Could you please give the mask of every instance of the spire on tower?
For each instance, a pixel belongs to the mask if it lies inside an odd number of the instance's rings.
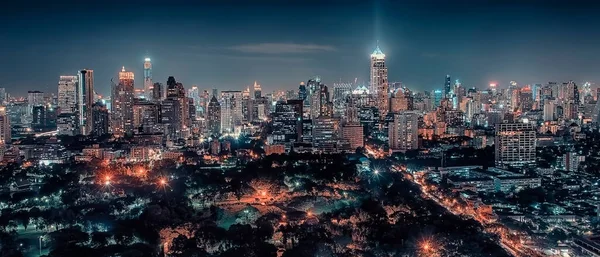
[[[123,65],[122,70],[122,72],[125,72],[125,69]]]

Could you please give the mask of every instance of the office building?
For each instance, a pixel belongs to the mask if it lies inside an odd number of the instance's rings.
[[[134,90],[134,72],[126,71],[124,66],[119,74],[119,82],[115,85],[113,82],[111,113],[111,125],[112,133],[116,136],[122,136],[133,133],[133,112]]]
[[[213,136],[217,136],[221,134],[221,107],[219,102],[216,97],[216,93],[215,95],[214,93],[208,105],[207,115],[206,119],[207,123],[207,137]]]
[[[10,144],[11,142],[11,131],[10,118],[7,112],[7,108],[4,106],[0,106],[0,144]]]
[[[272,123],[273,131],[271,135],[273,144],[285,144],[287,148],[292,143],[300,141],[302,134],[302,100],[287,100],[287,102],[283,101],[276,102],[275,110],[272,116]]]
[[[69,113],[73,114],[77,113],[78,105],[77,93],[78,81],[78,76],[60,76],[58,84],[58,97],[57,101],[58,101],[57,105],[60,113]]]
[[[370,76],[370,92],[376,95],[377,102],[377,106],[382,117],[386,116],[389,110],[388,87],[388,70],[385,64],[385,55],[377,45],[376,49],[374,51],[371,55]]]
[[[158,82],[153,84],[152,93],[151,97],[149,98],[152,100],[158,102],[162,101],[164,98],[164,87],[162,83],[158,83]]]
[[[344,124],[342,127],[342,137],[345,141],[346,139],[350,145],[350,149],[348,150],[355,150],[360,147],[360,148],[364,147],[364,141],[363,126],[357,123],[352,124],[352,123],[348,124]]]
[[[94,96],[94,81],[93,70],[84,70],[86,69],[78,71],[78,113],[79,111],[78,120],[79,126],[82,135],[89,135],[91,131],[91,127],[93,122],[92,118],[91,107],[95,101]]]
[[[134,100],[133,111],[133,123],[134,133],[146,133],[144,134],[162,132],[160,115],[161,113],[160,107],[157,103],[151,102],[145,99],[135,98]]]
[[[109,113],[108,109],[102,102],[98,101],[92,105],[92,119],[93,123],[92,126],[91,135],[97,137],[106,135],[110,133],[109,128]]]
[[[391,151],[397,151],[404,152],[410,150],[418,149],[418,114],[414,112],[408,111],[403,111],[392,115],[393,119],[388,125],[388,141],[389,147]]]
[[[536,129],[534,123],[504,123],[496,124],[495,147],[495,162],[497,167],[515,166],[516,167],[531,165],[535,164],[536,158]]]
[[[153,91],[153,87],[154,85],[152,79],[152,66],[151,59],[149,58],[145,58],[143,67],[144,77],[144,95],[146,99],[153,99],[154,92]]]
[[[325,152],[332,152],[338,149],[337,143],[339,132],[339,120],[328,116],[321,116],[313,120],[312,137],[313,148],[318,151]]]

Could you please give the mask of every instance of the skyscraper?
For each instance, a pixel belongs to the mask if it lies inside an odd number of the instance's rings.
[[[77,91],[78,83],[78,76],[60,76],[58,84],[58,108],[60,113],[69,113],[73,114],[77,113],[78,105]]]
[[[93,121],[91,106],[95,102],[94,97],[94,81],[93,70],[84,70],[86,69],[78,71],[78,81],[79,85],[78,90],[78,98],[79,102],[78,106],[79,116],[79,126],[81,130],[81,134],[86,135],[90,134]]]
[[[444,97],[447,98],[451,98],[451,79],[450,75],[446,75],[444,87]]]
[[[113,134],[117,136],[122,136],[128,133],[133,133],[133,110],[134,88],[134,72],[126,71],[124,67],[123,67],[121,72],[119,72],[119,82],[115,85],[113,82],[112,99],[111,126]]]
[[[101,102],[97,102],[92,105],[92,121],[93,121],[91,133],[92,135],[97,137],[109,134],[109,115],[108,110],[105,105]]]
[[[275,111],[272,115],[273,125],[273,131],[272,135],[273,144],[285,144],[288,149],[292,142],[297,142],[300,140],[302,133],[302,100],[287,100],[287,102],[282,101],[276,102]]]
[[[134,99],[133,112],[133,123],[134,133],[155,133],[162,132],[162,128],[159,127],[160,121],[160,107],[158,103],[152,102],[145,99],[139,99]]]
[[[304,82],[301,82],[299,86],[298,93],[298,99],[302,100],[304,101],[307,97],[307,90],[306,86]]]
[[[321,116],[313,120],[312,135],[313,147],[318,150],[324,152],[331,152],[336,150],[339,136],[339,121],[338,119],[326,116]]]
[[[379,110],[381,117],[385,117],[387,114],[389,106],[388,91],[388,72],[387,68],[385,64],[385,55],[377,45],[376,49],[374,51],[371,55],[370,78],[370,91],[376,95],[377,101],[377,106]]]
[[[207,136],[215,136],[220,135],[221,131],[221,109],[219,101],[217,99],[215,94],[214,93],[208,105],[207,120]]]
[[[389,146],[392,151],[399,151],[404,152],[408,150],[418,149],[418,114],[414,112],[408,111],[402,111],[394,115],[393,121],[388,124],[388,134]]]
[[[11,132],[10,119],[5,106],[0,106],[0,145],[7,144],[11,143]]]
[[[257,99],[261,98],[262,97],[261,90],[262,92],[261,88],[261,85],[257,84],[257,81],[255,81],[253,86],[254,92],[254,98]]]
[[[158,83],[158,82],[153,84],[152,93],[151,97],[149,98],[153,101],[154,101],[158,102],[163,100],[164,98],[164,87],[162,83]]]
[[[149,58],[145,58],[144,65],[144,89],[145,97],[148,99],[152,99],[153,95],[153,91],[152,72],[152,66],[151,59]]]
[[[236,132],[235,128],[241,124],[242,118],[242,91],[221,91],[220,103],[221,111],[221,127],[222,133],[234,133]]]
[[[165,133],[172,138],[179,138],[183,136],[183,131],[187,129],[191,124],[189,106],[189,101],[185,94],[185,90],[183,84],[176,82],[174,77],[170,76],[167,81],[167,98],[162,101],[162,122],[165,126]]]
[[[536,160],[536,131],[535,124],[531,123],[501,123],[496,124],[495,147],[495,162],[497,167],[513,166],[517,167],[535,164]]]

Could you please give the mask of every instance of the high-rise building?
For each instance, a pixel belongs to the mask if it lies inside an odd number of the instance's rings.
[[[94,95],[94,81],[93,70],[84,70],[86,69],[78,71],[78,109],[79,115],[78,119],[81,134],[85,135],[89,135],[91,131],[91,127],[93,122],[92,118],[91,105],[95,102]]]
[[[301,82],[299,86],[298,93],[298,99],[302,100],[304,101],[307,97],[308,94],[306,86],[304,82]]]
[[[241,126],[243,106],[242,105],[242,91],[221,91],[220,101],[221,111],[221,127],[222,133],[236,133],[236,127]]]
[[[385,55],[377,45],[376,49],[374,51],[371,55],[370,76],[370,91],[376,95],[377,101],[377,106],[382,117],[386,116],[389,110],[388,87],[388,70],[385,64]]]
[[[520,89],[518,98],[519,100],[519,104],[521,112],[527,112],[532,110],[533,108],[534,103],[533,92],[531,88],[527,86]]]
[[[10,144],[11,142],[11,132],[10,119],[5,106],[0,106],[0,144]]]
[[[436,108],[440,106],[443,98],[443,94],[442,90],[434,90],[433,95],[433,107]]]
[[[453,97],[450,95],[452,94],[451,89],[451,79],[450,75],[446,75],[444,87],[444,96],[445,98],[449,98]]]
[[[253,88],[254,90],[254,99],[258,99],[262,97],[262,94],[261,85],[257,84],[257,80],[256,82],[255,80]]]
[[[536,158],[536,131],[535,124],[523,122],[524,123],[504,123],[496,124],[495,147],[495,160],[496,166],[500,167],[513,166],[518,167],[535,164]]]
[[[44,93],[40,91],[28,91],[27,103],[28,103],[27,109],[26,122],[24,123],[28,123],[28,124],[32,122],[33,115],[33,111],[34,107],[39,106],[43,106],[44,104]]]
[[[73,114],[78,113],[78,100],[77,96],[78,78],[77,76],[60,76],[58,84],[58,105],[59,113],[69,113]]]
[[[4,88],[0,88],[0,105],[5,105],[7,101],[8,97],[7,96],[6,89]]]
[[[350,145],[350,150],[355,150],[360,147],[364,147],[364,141],[363,126],[357,123],[353,123],[355,124],[344,124],[342,127],[342,138],[346,140],[347,140]]]
[[[418,114],[414,112],[408,111],[403,111],[393,115],[393,120],[388,125],[388,140],[389,146],[391,151],[399,151],[404,152],[409,150],[418,149]]]
[[[219,102],[216,97],[216,93],[215,95],[214,93],[208,105],[207,116],[206,121],[207,119],[207,136],[217,136],[221,134],[221,107]]]
[[[282,101],[276,102],[275,110],[272,116],[273,133],[271,135],[273,144],[285,144],[288,149],[291,144],[300,140],[302,135],[302,100],[287,100],[287,102]]]
[[[200,91],[198,87],[199,86],[193,85],[189,90],[188,88],[188,92],[187,96],[192,99],[193,99],[193,105],[196,110],[196,111],[200,112],[201,111],[200,100]]]
[[[152,93],[152,94],[150,98],[151,100],[159,102],[163,100],[164,98],[164,88],[163,84],[157,82],[153,84]]]
[[[154,92],[153,91],[152,70],[152,66],[151,59],[149,58],[145,58],[143,67],[144,69],[144,90],[146,99],[153,99]]]
[[[92,105],[92,116],[93,116],[92,120],[93,122],[92,127],[91,134],[96,137],[103,136],[109,134],[109,114],[108,109],[102,102],[98,101]]]
[[[115,136],[121,136],[133,133],[133,114],[134,92],[134,72],[126,71],[124,66],[119,74],[119,81],[116,85],[113,83],[111,111],[111,127],[112,131]]]
[[[191,124],[190,101],[186,96],[183,84],[176,82],[175,78],[171,76],[167,81],[167,95],[166,99],[162,101],[162,115],[161,119],[163,124],[165,127],[165,133],[172,139],[185,137],[184,132],[188,130]]]
[[[324,152],[330,152],[334,151],[338,148],[337,144],[338,140],[339,126],[339,120],[335,118],[326,116],[321,116],[313,120],[312,137],[313,147],[318,150]]]
[[[157,103],[148,101],[148,100],[136,98],[134,99],[133,112],[133,123],[134,133],[155,133],[162,132],[160,125],[159,127],[161,121],[160,117],[161,111],[159,106]]]
[[[251,122],[253,121],[254,107],[253,109],[254,103],[253,99],[250,96],[250,91],[249,86],[242,94],[242,103],[241,101],[242,107],[242,122],[246,123]]]

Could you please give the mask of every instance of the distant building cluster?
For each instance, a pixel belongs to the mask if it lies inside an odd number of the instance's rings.
[[[136,83],[135,74],[123,67],[111,81],[111,94],[107,96],[97,95],[94,86],[94,70],[82,69],[73,74],[59,76],[57,92],[29,91],[26,98],[11,97],[0,87],[0,140],[4,145],[4,152],[11,154],[11,143],[29,136],[86,136],[92,138],[111,138],[115,140],[138,140],[142,143],[127,151],[135,151],[133,159],[149,159],[147,152],[167,152],[183,147],[204,147],[215,140],[219,141],[219,150],[211,151],[219,155],[224,140],[235,140],[243,136],[263,141],[263,151],[271,153],[308,152],[352,152],[364,148],[367,142],[383,153],[405,152],[418,150],[437,151],[441,149],[424,149],[424,141],[441,141],[464,137],[469,138],[465,145],[479,149],[494,145],[496,167],[535,167],[537,155],[536,148],[553,144],[557,138],[567,135],[574,140],[585,139],[582,128],[599,123],[600,111],[599,90],[587,82],[580,86],[574,82],[521,85],[514,80],[504,86],[494,82],[484,87],[468,87],[446,75],[438,90],[419,92],[410,89],[402,83],[388,81],[388,69],[384,52],[378,45],[370,56],[370,77],[367,83],[338,81],[329,86],[316,76],[301,82],[297,90],[276,90],[266,93],[257,81],[241,90],[202,89],[195,85],[187,88],[171,76],[163,83],[152,77],[152,63],[150,58],[144,58],[142,83]],[[585,158],[572,153],[560,157],[560,169],[577,170]],[[152,150],[139,150],[147,145],[152,145]]]

